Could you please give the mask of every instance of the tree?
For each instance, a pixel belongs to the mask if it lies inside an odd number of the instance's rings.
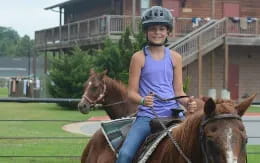
[[[35,54],[33,53],[34,49],[34,42],[31,40],[30,40],[29,36],[25,35],[24,37],[20,38],[17,44],[15,56],[27,56],[31,54]]]
[[[49,91],[50,95],[55,98],[79,98],[82,96],[83,92],[83,88],[84,82],[88,79],[89,75],[89,71],[92,66],[93,61],[92,60],[92,56],[88,55],[88,53],[83,51],[78,47],[75,47],[73,50],[71,55],[67,54],[63,54],[58,58],[53,58],[51,61],[51,69],[49,73],[49,78],[47,86]],[[65,106],[69,106],[66,103]],[[75,108],[75,106],[72,107]]]
[[[0,25],[0,56],[27,56],[30,54],[34,54],[34,41],[29,38],[29,36],[25,35],[25,36],[21,38],[16,31],[11,28],[1,27]]]
[[[99,49],[99,53],[96,57],[94,65],[95,65],[97,70],[103,71],[105,69],[109,70],[108,71],[108,75],[113,78],[123,81],[125,83],[127,83],[128,79],[128,72],[131,58],[134,53],[139,50],[143,47],[146,41],[145,36],[141,29],[141,25],[139,30],[140,32],[136,34],[131,33],[130,29],[126,27],[126,30],[122,35],[118,43],[119,44],[112,43],[112,41],[108,39],[105,41],[104,48],[100,50]]]

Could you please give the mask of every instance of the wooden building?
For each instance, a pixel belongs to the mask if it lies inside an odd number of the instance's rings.
[[[220,98],[222,89],[231,91],[231,99],[239,100],[253,93],[260,93],[260,75],[255,75],[260,73],[260,22],[258,18],[260,17],[260,3],[256,0],[97,0],[93,1],[87,0],[70,0],[65,2],[45,8],[47,10],[57,10],[60,14],[60,25],[56,27],[52,27],[35,32],[36,49],[43,52],[65,50],[72,47],[76,44],[82,47],[97,46],[97,47],[103,43],[105,37],[108,37],[114,41],[117,41],[124,30],[128,25],[134,31],[138,30],[137,26],[140,21],[140,16],[145,9],[157,4],[170,9],[175,17],[176,24],[173,33],[179,39],[168,46],[183,55],[184,76],[191,76],[191,84],[189,94],[197,96],[208,95],[209,90],[216,90],[216,96]],[[260,96],[258,95],[256,100],[260,102]]]

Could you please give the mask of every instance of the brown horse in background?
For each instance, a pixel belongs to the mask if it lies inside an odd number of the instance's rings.
[[[102,108],[104,109],[111,119],[116,119],[127,116],[136,112],[137,108],[137,105],[128,100],[127,95],[127,90],[126,86],[122,83],[118,81],[112,79],[106,75],[107,71],[101,72],[103,73],[98,73],[91,69],[90,71],[90,75],[89,79],[85,82],[85,86],[84,93],[80,102],[78,105],[78,108],[81,113],[86,114],[93,108],[94,108],[96,104],[102,104]]]
[[[204,107],[199,109],[197,112],[187,117],[186,120],[173,129],[170,133],[173,136],[180,148],[179,152],[169,137],[164,138],[159,144],[148,160],[149,163],[182,163],[186,162],[199,163],[205,162],[216,163],[244,163],[246,160],[246,147],[247,137],[244,125],[243,124],[241,118],[249,107],[256,95],[254,95],[237,105],[233,101],[220,99],[215,102],[210,98],[205,103]],[[89,156],[82,159],[82,162],[89,163],[111,163],[116,161],[116,155],[113,153],[105,139],[99,139],[100,137],[104,137],[102,133],[98,132],[93,137],[89,143],[86,153]],[[183,156],[179,153],[183,151]],[[186,157],[186,160],[183,158]]]
[[[111,119],[116,119],[128,116],[135,113],[137,109],[137,105],[128,100],[127,95],[127,90],[126,86],[122,83],[118,81],[112,79],[105,75],[107,72],[98,73],[93,70],[90,70],[90,75],[89,79],[85,82],[85,86],[84,93],[80,102],[78,105],[78,109],[79,109],[81,113],[86,114],[97,104],[102,104],[104,109]],[[85,160],[89,160],[95,155],[89,155],[96,151],[101,151],[104,149],[109,152],[109,149],[105,149],[106,140],[101,130],[98,130],[92,137],[82,153],[81,162],[91,162]]]

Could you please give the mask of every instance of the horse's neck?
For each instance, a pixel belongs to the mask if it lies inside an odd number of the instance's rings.
[[[191,120],[186,122],[185,122],[175,129],[173,129],[173,136],[178,143],[184,153],[189,159],[194,161],[195,159],[195,162],[201,162],[202,154],[201,155],[199,136],[199,127],[200,123],[197,121],[195,122]],[[176,149],[176,148],[172,142],[171,142],[170,146],[174,147],[172,148],[168,148],[170,153],[177,153],[175,154],[169,155],[169,154],[166,156],[170,157],[174,157],[169,159],[171,160],[176,160],[176,159],[180,162],[184,161],[183,160],[183,156],[181,156],[179,152]],[[178,156],[178,158],[175,157]]]
[[[107,93],[105,97],[105,105],[110,105],[111,103],[111,106],[107,107],[105,107],[105,110],[111,119],[115,119],[123,117],[129,115],[129,114],[134,112],[134,108],[131,103],[127,100],[126,96],[127,92],[126,88],[117,83],[111,79],[107,79],[107,81],[109,84],[107,89]],[[116,104],[119,103],[121,104]]]

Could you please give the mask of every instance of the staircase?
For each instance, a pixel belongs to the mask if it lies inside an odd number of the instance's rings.
[[[171,49],[173,49],[182,55],[183,61],[183,67],[184,67],[194,61],[198,58],[198,54],[202,55],[202,56],[213,50],[224,43],[225,39],[226,31],[226,22],[227,18],[223,18],[219,20],[213,20],[207,23],[196,30],[195,30],[189,34],[173,43],[168,46]]]

